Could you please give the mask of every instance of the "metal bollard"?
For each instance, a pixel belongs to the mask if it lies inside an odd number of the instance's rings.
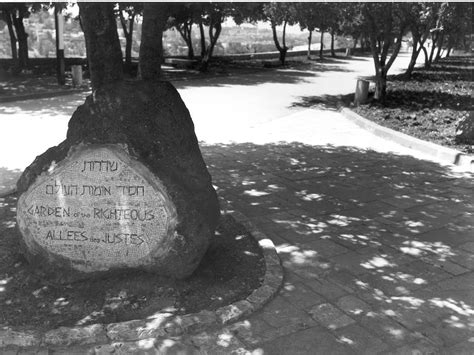
[[[74,87],[81,86],[83,82],[82,67],[81,65],[73,65],[71,66],[72,78],[72,82]]]
[[[366,103],[368,98],[369,81],[362,79],[358,79],[357,82],[354,100],[354,103],[357,105]]]

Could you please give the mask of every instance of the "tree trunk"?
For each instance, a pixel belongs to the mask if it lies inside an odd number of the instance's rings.
[[[192,41],[192,22],[188,23],[184,23],[181,28],[178,24],[175,26],[182,38],[185,42],[188,48],[188,56],[187,54],[188,59],[193,59],[194,57],[194,51]]]
[[[206,46],[205,34],[204,27],[202,21],[200,21],[199,24],[200,35],[201,49],[201,58],[205,56]]]
[[[324,44],[323,46],[324,31],[321,31],[320,44],[320,51],[319,55],[320,59],[323,59],[323,50]]]
[[[308,41],[308,45],[307,58],[308,60],[311,59],[311,46],[312,36],[312,32],[311,30],[307,30],[309,31]]]
[[[446,58],[450,57],[452,49],[451,45],[450,47],[447,48],[447,51],[445,56]]]
[[[4,10],[4,17],[6,21],[9,33],[11,47],[12,57],[15,67],[17,64],[18,57],[17,44],[17,40],[13,27],[12,19],[11,14],[9,10]]]
[[[415,67],[417,59],[421,50],[422,44],[421,42],[420,44],[420,38],[414,32],[413,34],[413,45],[412,52],[409,64],[407,69],[405,73],[406,78],[410,78]]]
[[[17,35],[18,45],[19,66],[23,69],[28,67],[28,45],[27,41],[28,35],[25,30],[23,22],[23,15],[21,11],[18,11],[18,18],[13,14],[13,23]]]
[[[128,70],[131,68],[132,60],[131,52],[132,50],[133,37],[132,33],[128,33],[125,37],[126,41],[125,54],[125,66],[127,69]]]
[[[437,53],[434,60],[435,62],[439,60],[441,57],[441,53],[444,40],[444,33],[442,33],[439,38],[438,43],[438,48]]]
[[[286,55],[288,48],[284,45],[282,46],[279,41],[278,38],[276,28],[276,23],[272,22],[271,24],[273,39],[276,47],[279,52],[279,59],[282,65],[285,65],[286,59]]]
[[[379,75],[377,75],[376,80],[376,85],[374,97],[377,100],[381,101],[382,103],[385,102],[386,95],[387,79],[387,74],[384,70],[380,70]]]
[[[161,67],[163,60],[163,48],[162,41],[163,33],[166,29],[166,25],[169,15],[169,5],[165,3],[144,3],[143,14],[142,35],[139,56],[139,77],[143,80],[159,80],[161,76]]]
[[[334,31],[331,31],[331,56],[334,57],[336,56],[334,47],[335,37]]]
[[[220,21],[215,23],[211,23],[209,27],[209,38],[210,42],[208,47],[206,48],[204,56],[201,59],[200,67],[200,71],[204,72],[208,70],[209,64],[209,62],[212,56],[215,45],[216,44],[219,37],[222,29],[222,25]]]
[[[425,47],[423,46],[425,45],[421,46],[421,49],[424,54],[424,58],[425,66],[426,68],[428,64],[428,53]]]
[[[438,40],[439,35],[437,32],[435,36],[434,34],[432,37],[432,44],[430,53],[427,65],[425,66],[428,68],[430,68],[432,63],[433,63],[435,48],[436,50],[436,44]]]
[[[355,50],[358,42],[358,37],[353,37],[353,42],[354,40],[353,46],[353,50]]]
[[[127,71],[130,71],[131,65],[131,55],[133,36],[133,23],[135,15],[134,15],[126,21],[123,15],[123,11],[121,7],[120,7],[118,13],[119,11],[119,15],[120,21],[126,42],[125,53],[125,66]]]
[[[56,3],[54,8],[55,18],[56,43],[56,50],[57,72],[57,79],[59,85],[65,85],[65,70],[64,47],[64,18],[61,12],[61,7],[60,9],[59,3]]]
[[[94,3],[78,2],[80,10],[80,15],[84,31],[92,88],[96,89],[106,84],[115,82],[123,79],[122,55],[113,8],[113,3]]]

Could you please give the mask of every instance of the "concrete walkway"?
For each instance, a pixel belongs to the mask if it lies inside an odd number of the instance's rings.
[[[305,109],[303,105],[296,105],[310,88],[315,96],[330,90],[332,95],[344,94],[345,87],[355,87],[354,79],[359,73],[340,63],[332,74],[345,75],[339,89],[329,89],[330,72],[308,76],[298,73],[284,74],[267,84],[264,77],[247,76],[232,84],[232,78],[204,83],[176,83],[193,117],[204,156],[219,194],[229,203],[229,214],[238,209],[274,241],[285,271],[284,285],[279,295],[259,312],[228,327],[184,338],[111,345],[77,351],[128,353],[142,352],[155,353],[160,349],[215,354],[245,353],[264,354],[401,354],[424,353],[470,354],[474,352],[474,190],[473,175],[425,159],[417,153],[374,136],[347,120],[339,112],[328,109]],[[32,117],[45,117],[51,124],[30,136],[36,140],[39,132],[52,133],[55,121],[60,128],[54,137],[59,142],[66,129],[61,115],[67,116],[67,109],[52,110],[44,106],[43,116],[31,107]],[[15,159],[4,156],[11,151],[2,149],[0,164],[10,171],[21,168]],[[17,108],[9,106],[12,113],[10,123],[15,127],[14,118],[28,122],[25,106],[17,104]],[[10,130],[8,139],[23,150],[26,146],[22,131]],[[38,150],[22,155],[25,160]]]

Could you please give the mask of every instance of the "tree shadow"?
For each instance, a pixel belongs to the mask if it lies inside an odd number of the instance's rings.
[[[202,150],[219,195],[226,200],[229,212],[237,210],[243,213],[275,242],[285,273],[284,287],[276,301],[257,315],[228,328],[229,336],[240,340],[250,348],[260,348],[265,354],[275,350],[275,340],[288,351],[296,348],[299,331],[323,333],[348,351],[360,351],[365,339],[373,339],[380,346],[401,349],[402,353],[411,349],[449,350],[460,344],[467,344],[474,328],[472,321],[474,314],[474,257],[472,249],[474,226],[473,174],[456,172],[448,167],[410,157],[346,147],[316,146],[284,142],[275,144],[257,145],[252,143],[221,145],[203,145]],[[282,312],[298,314],[295,318],[288,314],[281,321],[284,325],[276,322],[272,304],[285,304],[285,309],[275,306]],[[318,313],[322,309],[331,309],[335,316],[329,320]],[[345,320],[344,325],[357,323],[362,329],[355,333],[352,328],[340,324]]]
[[[188,71],[184,70],[179,74],[174,74],[171,72],[165,73],[165,78],[173,82],[177,89],[181,89],[189,87],[220,87],[228,85],[242,85],[249,86],[269,83],[294,84],[308,82],[312,78],[318,77],[321,72],[351,72],[350,63],[343,61],[329,61],[324,63],[308,62],[298,62],[290,61],[288,65],[276,68],[262,68],[260,63],[258,67],[251,66],[246,68],[244,63],[237,67],[231,67],[213,68],[213,72],[203,74],[195,71]],[[341,66],[341,64],[347,64],[347,66]],[[334,63],[334,65],[327,65],[330,63]]]
[[[20,176],[22,172],[21,170],[17,169],[9,169],[4,167],[0,167],[0,198],[5,196],[11,193],[16,190],[16,183]]]
[[[310,96],[300,96],[298,101],[293,103],[290,107],[318,108],[327,110],[338,111],[342,104],[344,106],[349,106],[353,102],[354,94],[347,94],[345,95],[332,95]]]
[[[85,99],[90,93],[82,92],[84,93],[74,93],[70,95],[38,99],[25,100],[7,103],[2,104],[0,108],[0,114],[9,115],[15,115],[22,114],[30,118],[32,117],[43,118],[46,116],[71,116],[74,111],[81,105],[84,103]]]
[[[388,108],[415,111],[425,108],[441,107],[445,109],[450,109],[456,111],[464,111],[467,109],[473,109],[473,103],[470,95],[452,94],[448,92],[442,92],[433,90],[399,89],[398,88],[392,89],[389,88],[387,94],[390,99],[383,104],[374,101],[374,105]]]

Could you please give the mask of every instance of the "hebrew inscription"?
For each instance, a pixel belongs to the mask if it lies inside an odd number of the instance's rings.
[[[153,176],[143,164],[130,158],[119,146],[84,146],[67,158],[49,174],[41,176],[19,200],[17,217],[19,226],[28,247],[34,248],[36,244],[48,252],[56,254],[71,260],[82,271],[95,271],[120,266],[132,267],[142,265],[147,261],[151,252],[156,256],[156,249],[167,250],[169,224],[173,221],[175,210],[159,180]]]

